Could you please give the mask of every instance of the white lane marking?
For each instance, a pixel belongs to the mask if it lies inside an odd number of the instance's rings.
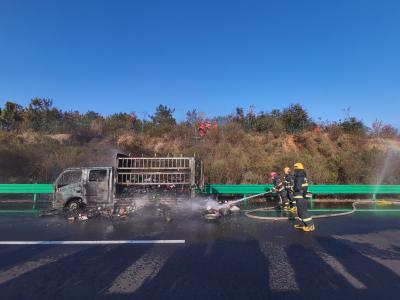
[[[268,260],[270,264],[269,273],[269,286],[271,290],[278,291],[296,291],[300,290],[296,280],[295,272],[289,262],[289,259],[285,250],[281,245],[277,245],[270,242],[266,242],[261,245],[261,249],[265,256]]]
[[[400,276],[400,262],[397,256],[397,252],[396,248],[400,247],[400,230],[396,229],[392,229],[388,230],[384,230],[377,232],[372,232],[364,234],[350,235],[334,235],[335,238],[345,242],[365,256],[386,267],[395,273]],[[381,251],[384,255],[379,255]],[[365,247],[367,244],[368,248]]]
[[[350,285],[357,289],[367,289],[367,287],[359,280],[351,274],[349,272],[345,266],[334,257],[324,252],[318,251],[318,253],[322,260],[326,263],[334,270],[347,280]]]
[[[107,292],[109,294],[127,294],[134,293],[138,289],[146,282],[150,280],[156,276],[160,271],[168,259],[175,251],[173,248],[161,248],[154,246],[145,253],[122,272],[112,283],[110,287]]]
[[[39,268],[45,265],[56,262],[61,259],[71,255],[78,252],[78,249],[70,252],[64,253],[50,257],[40,258],[28,261],[22,264],[17,265],[3,271],[0,271],[0,284],[7,282],[16,278],[24,274],[32,271]]]
[[[102,245],[119,244],[184,244],[186,240],[96,240],[94,241],[0,241],[0,245],[98,245],[98,244]]]

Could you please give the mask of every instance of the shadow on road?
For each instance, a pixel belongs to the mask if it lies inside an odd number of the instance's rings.
[[[268,294],[268,261],[260,250],[258,241],[254,240],[246,241],[232,241],[218,240],[211,244],[195,244],[175,252],[168,260],[156,277],[145,284],[134,295],[136,299],[251,299],[258,299]]]
[[[129,245],[122,245],[115,247],[101,247],[103,246],[90,247],[61,259],[55,262],[47,264],[0,285],[0,294],[2,299],[93,299],[101,297],[116,277],[149,249],[149,246],[143,245],[136,245],[133,247]]]
[[[343,241],[329,236],[309,235],[305,239],[302,235],[267,240],[276,249],[283,249],[286,263],[281,264],[274,261],[274,254],[260,248],[260,240],[249,236],[240,240],[223,238],[179,246],[174,246],[155,272],[147,272],[152,265],[139,264],[139,269],[123,279],[127,283],[135,281],[138,272],[144,280],[128,293],[110,292],[110,287],[127,269],[149,252],[152,246],[142,245],[100,246],[76,248],[80,251],[22,274],[0,285],[0,294],[2,299],[166,299],[284,299],[308,300],[317,299],[327,300],[332,299],[397,299],[400,288],[400,277],[389,268],[371,258],[388,259],[398,248],[377,251],[372,245],[365,245],[365,253],[361,246],[350,241]],[[7,254],[7,261],[0,261],[1,269],[16,265],[42,253],[48,246],[19,248],[11,255]],[[277,290],[270,288],[272,279],[282,278],[282,285],[289,279],[282,277],[289,273],[293,274],[291,280],[296,281],[290,288]],[[280,271],[276,266],[291,268],[290,272]],[[165,253],[167,245],[161,245],[159,249],[161,254]]]
[[[3,258],[7,256],[7,259],[0,259],[0,270],[12,267],[12,266],[16,265],[40,255],[41,254],[51,248],[51,246],[31,246],[21,247],[9,246],[7,251],[2,251],[0,254]]]
[[[282,297],[274,297],[274,299],[287,299],[288,296],[299,299],[398,299],[398,292],[400,288],[400,278],[392,271],[386,267],[365,256],[351,247],[336,239],[329,237],[316,238],[322,247],[323,255],[331,258],[330,264],[321,258],[321,253],[314,252],[314,249],[306,248],[299,244],[289,246],[286,250],[290,263],[294,270],[296,275],[296,280],[300,290],[296,293],[281,294]]]

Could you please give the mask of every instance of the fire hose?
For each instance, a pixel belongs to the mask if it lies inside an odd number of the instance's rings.
[[[356,201],[352,203],[352,209],[348,211],[344,212],[317,215],[311,216],[315,219],[322,218],[336,217],[350,215],[356,212],[357,210],[357,205],[363,203],[370,203],[383,205],[394,204],[400,204],[400,201],[392,200],[394,201],[380,200],[376,201],[370,200],[365,201],[365,200]],[[261,220],[272,220],[270,221],[286,220],[289,218],[287,217],[282,216],[278,217],[258,216],[252,214],[252,213],[266,211],[272,211],[278,209],[277,205],[272,207],[268,207],[249,210],[245,211],[245,215],[250,218]]]

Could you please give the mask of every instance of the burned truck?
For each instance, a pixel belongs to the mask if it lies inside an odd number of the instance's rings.
[[[128,195],[134,195],[136,191],[140,191],[175,190],[189,193],[191,197],[194,197],[196,189],[202,189],[204,184],[202,162],[194,157],[133,157],[119,153],[116,158],[114,167],[92,167],[70,168],[63,171],[58,177],[55,182],[55,190],[53,200],[53,208],[67,208],[71,210],[75,210],[83,206],[100,206],[104,207],[113,206],[118,200],[123,199],[127,191],[133,191]]]

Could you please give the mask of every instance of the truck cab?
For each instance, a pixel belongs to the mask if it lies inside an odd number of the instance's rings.
[[[58,177],[55,182],[55,189],[53,205],[54,208],[67,208],[71,210],[75,210],[83,206],[104,206],[104,207],[113,205],[114,177],[114,172],[112,167],[92,167],[88,168],[69,168],[63,171]]]

